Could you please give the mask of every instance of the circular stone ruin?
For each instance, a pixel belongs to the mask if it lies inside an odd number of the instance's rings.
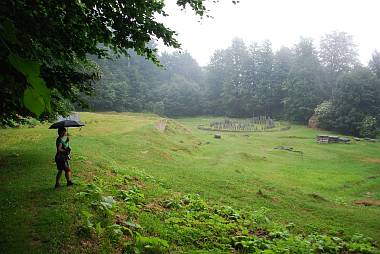
[[[228,118],[213,120],[207,125],[198,125],[198,129],[202,130],[224,132],[254,132],[277,131],[282,131],[290,129],[290,126],[286,126],[278,122],[275,122],[272,118],[265,116],[260,116],[258,117],[254,117],[246,119],[242,119]]]

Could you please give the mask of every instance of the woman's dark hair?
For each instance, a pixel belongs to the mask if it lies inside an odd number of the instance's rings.
[[[66,128],[62,127],[61,126],[58,130],[58,135],[61,136],[66,132]]]

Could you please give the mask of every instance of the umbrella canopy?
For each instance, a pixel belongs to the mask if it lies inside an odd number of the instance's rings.
[[[79,121],[71,120],[65,120],[54,123],[48,128],[50,129],[57,129],[63,127],[81,127],[85,125],[85,124]]]

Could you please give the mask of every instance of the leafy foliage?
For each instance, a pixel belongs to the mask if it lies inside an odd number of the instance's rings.
[[[324,101],[315,108],[315,114],[317,118],[318,122],[318,127],[320,127],[324,129],[328,129],[332,127],[333,126],[334,116],[335,116],[332,102],[330,101]]]
[[[158,16],[167,16],[164,10],[165,1],[129,1],[128,4],[117,1],[104,2],[96,0],[71,2],[53,1],[41,1],[33,2],[22,0],[15,1],[5,0],[0,3],[0,67],[2,77],[0,81],[2,86],[1,97],[7,98],[5,103],[1,104],[0,112],[2,119],[17,114],[28,114],[27,109],[39,117],[43,113],[56,112],[54,105],[50,105],[50,92],[53,88],[66,99],[72,102],[84,104],[79,99],[81,93],[91,94],[93,81],[99,78],[100,72],[87,58],[88,54],[96,56],[100,58],[108,56],[108,48],[117,54],[128,54],[129,48],[157,64],[156,49],[149,47],[148,43],[153,40],[160,39],[168,46],[177,48],[181,45],[175,38],[176,33],[157,20]],[[199,16],[208,15],[203,0],[180,0],[176,4],[184,8],[188,5]],[[24,98],[21,104],[19,98]]]
[[[147,204],[150,202],[145,196],[142,189],[135,185],[134,182],[143,180],[139,177],[124,175],[125,170],[120,170],[111,186],[97,178],[97,182],[102,183],[103,189],[93,184],[78,194],[82,202],[87,200],[92,210],[85,210],[81,212],[82,222],[79,232],[88,232],[86,237],[96,236],[104,248],[110,251],[117,249],[130,253],[167,253],[173,250],[182,252],[188,250],[207,250],[213,252],[232,251],[242,253],[378,253],[373,240],[362,235],[357,234],[349,238],[338,235],[328,235],[315,232],[311,234],[303,235],[292,232],[292,224],[280,225],[270,220],[267,215],[269,210],[263,207],[254,211],[239,210],[229,206],[208,203],[197,194],[187,194],[179,196],[171,196],[167,199],[161,201],[161,205],[165,207],[165,211],[157,210],[151,210]],[[112,186],[122,186],[119,184],[127,184],[130,188],[120,191],[116,202],[112,196],[106,196],[105,191],[112,192]],[[155,184],[157,180],[135,167],[132,172]],[[134,206],[136,210],[131,213],[130,206]],[[128,216],[127,220],[119,219]],[[109,210],[108,214],[103,212]],[[140,219],[141,225],[137,223]]]
[[[376,129],[379,122],[378,117],[380,98],[380,85],[379,81],[374,74],[370,72],[370,70],[362,67],[358,67],[350,73],[344,74],[338,79],[337,86],[334,96],[331,101],[326,101],[317,106],[315,113],[321,128],[338,131],[343,133],[366,137],[376,137]]]
[[[337,84],[337,89],[332,101],[335,113],[335,120],[332,127],[338,131],[356,135],[360,134],[359,132],[361,123],[366,116],[372,116],[378,119],[380,106],[380,84],[378,79],[366,68],[356,68],[353,72],[342,75]]]
[[[377,134],[377,128],[376,130],[377,123],[376,118],[372,116],[365,116],[361,123],[360,130],[360,136],[362,137],[375,138]]]
[[[16,115],[12,118],[8,118],[4,119],[0,122],[0,126],[1,126],[5,128],[25,127],[32,128],[40,124],[40,120],[39,122],[36,118],[30,117],[23,117],[19,115]]]
[[[139,253],[154,254],[167,253],[169,248],[169,246],[168,242],[164,240],[157,237],[145,237],[140,235],[136,237],[136,241],[132,248],[130,249],[134,250],[130,253]]]

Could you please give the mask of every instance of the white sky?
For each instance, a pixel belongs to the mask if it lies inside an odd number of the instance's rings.
[[[291,47],[298,41],[301,36],[314,38],[316,47],[321,36],[334,30],[346,32],[354,36],[354,41],[358,46],[360,58],[363,64],[367,64],[373,51],[380,48],[380,0],[240,0],[239,4],[233,5],[231,0],[222,0],[218,3],[214,4],[209,0],[210,13],[214,18],[201,20],[193,14],[192,10],[181,11],[175,4],[175,0],[165,0],[167,6],[166,11],[171,16],[160,19],[166,25],[178,33],[178,39],[182,45],[182,49],[189,51],[202,67],[208,64],[210,57],[216,49],[223,49],[228,47],[235,36],[241,38],[249,45],[254,41],[271,40],[274,51],[283,45]],[[162,50],[168,50],[163,46],[158,46]]]

